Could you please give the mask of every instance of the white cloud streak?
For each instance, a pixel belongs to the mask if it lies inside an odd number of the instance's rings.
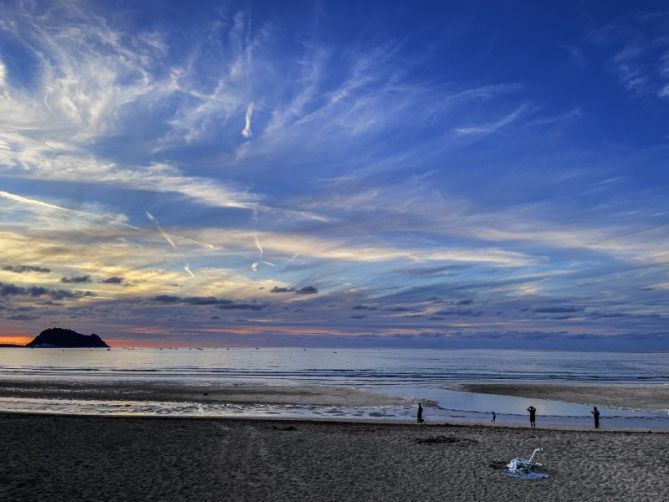
[[[55,210],[87,217],[96,216],[81,211],[73,210],[45,202],[35,199],[25,197],[4,191],[0,191],[0,197],[23,204],[27,204],[43,208]]]
[[[183,174],[184,168],[171,162],[145,163],[139,157],[130,162],[114,160],[95,151],[93,144],[127,135],[126,127],[133,122],[150,133],[148,143],[140,146],[142,152],[161,146],[166,148],[160,125],[151,122],[152,112],[158,107],[175,107],[178,120],[172,124],[173,130],[166,135],[172,149],[176,140],[187,146],[196,136],[197,124],[206,124],[222,114],[228,116],[238,107],[239,91],[229,91],[233,78],[224,74],[211,95],[193,85],[201,76],[191,62],[164,69],[164,58],[169,45],[158,33],[122,33],[111,28],[105,19],[73,3],[62,5],[62,17],[44,18],[38,6],[23,4],[17,10],[7,9],[1,30],[21,43],[36,58],[40,71],[31,90],[7,85],[6,75],[10,70],[0,62],[0,173],[26,178],[95,183],[134,189],[181,194],[207,206],[252,209],[260,203],[258,197],[228,182]],[[248,132],[253,106],[251,101],[247,110]],[[183,124],[193,129],[184,135]]]
[[[249,249],[249,237],[256,235],[264,242],[263,251],[271,250],[272,253],[283,255],[288,259],[296,254],[304,257],[364,263],[385,262],[400,260],[407,260],[412,262],[431,261],[450,261],[476,263],[489,263],[501,266],[521,266],[537,263],[537,259],[525,254],[492,247],[480,248],[467,248],[459,247],[424,249],[407,249],[389,245],[366,245],[343,240],[318,238],[313,236],[283,233],[266,233],[259,234],[236,230],[204,229],[193,233],[194,238],[216,243],[225,242],[229,249]],[[256,270],[259,262],[254,262]]]
[[[518,107],[512,112],[508,114],[496,121],[490,123],[474,126],[454,128],[454,132],[458,135],[480,135],[493,133],[516,121],[531,108],[529,104],[523,104]]]
[[[120,226],[139,231],[138,227],[133,226],[126,223],[125,215],[96,213],[88,211],[76,210],[43,201],[35,198],[31,198],[12,193],[5,191],[0,191],[0,198],[14,202],[22,205],[26,205],[38,210],[45,210],[48,212],[57,212],[66,215],[96,222],[107,225]]]
[[[264,253],[264,251],[260,241],[257,235],[258,234],[254,235],[254,242],[257,249],[259,253],[259,256],[262,257]]]
[[[245,125],[241,132],[242,136],[246,138],[250,138],[252,134],[251,124],[254,107],[253,102],[250,102],[247,106],[245,114]]]
[[[158,221],[150,212],[146,211],[146,215],[150,221],[154,222],[158,230],[164,239],[170,244],[173,249],[176,249],[177,247],[173,240],[171,238],[164,230]]]

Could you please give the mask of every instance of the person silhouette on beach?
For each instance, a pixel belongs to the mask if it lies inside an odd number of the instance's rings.
[[[600,425],[600,413],[596,406],[594,406],[592,413],[594,420],[594,429],[598,429]]]
[[[422,403],[418,403],[417,416],[417,423],[422,424],[424,423],[423,414],[423,408],[421,404]]]
[[[491,413],[492,415],[491,420],[490,420],[492,424],[496,423],[496,414],[493,410]]]
[[[534,406],[530,406],[527,410],[529,413],[529,417],[531,428],[534,429],[536,428],[536,409]]]

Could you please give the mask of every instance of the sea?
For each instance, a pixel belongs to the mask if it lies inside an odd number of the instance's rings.
[[[430,403],[425,409],[424,417],[428,423],[488,423],[494,410],[499,424],[527,424],[527,406],[534,405],[538,411],[538,424],[583,427],[591,426],[591,406],[550,400],[481,394],[451,390],[454,385],[466,383],[617,383],[653,385],[669,383],[669,353],[575,352],[511,350],[305,349],[303,348],[257,348],[71,349],[38,349],[12,348],[0,349],[0,379],[6,386],[18,381],[79,384],[94,386],[98,383],[217,386],[228,385],[333,385],[355,388],[410,399],[414,402],[400,405],[353,408],[331,406],[131,401],[78,399],[69,394],[60,398],[0,397],[0,411],[100,415],[133,415],[296,418],[405,422],[415,418],[415,400]],[[600,407],[603,428],[669,429],[669,410],[655,410]]]

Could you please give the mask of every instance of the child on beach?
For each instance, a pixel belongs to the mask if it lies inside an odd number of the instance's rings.
[[[496,414],[493,410],[491,413],[492,415],[491,420],[490,420],[492,424],[496,423]]]
[[[421,424],[424,423],[423,414],[423,408],[421,404],[422,403],[418,403],[417,416],[417,423]]]

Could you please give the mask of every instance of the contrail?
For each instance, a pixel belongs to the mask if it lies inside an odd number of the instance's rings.
[[[156,224],[159,230],[165,239],[171,244],[173,248],[177,248],[176,247],[174,240],[164,231],[160,225],[157,220],[150,212],[146,211],[147,217]],[[176,236],[179,240],[184,241],[206,247],[206,248],[212,250],[217,248],[211,244],[202,242],[194,239],[182,236]]]
[[[172,248],[176,250],[178,248],[174,242],[161,226],[157,219],[148,211],[144,211],[146,215],[150,221],[154,222],[157,228],[165,240],[170,244]],[[184,265],[184,269],[191,278],[196,279],[196,277],[192,271],[188,262]]]
[[[150,220],[155,223],[157,228],[166,241],[172,246],[172,248],[176,249],[176,246],[174,242],[170,237],[163,229],[155,217],[148,211],[145,211],[146,215],[149,219]]]
[[[41,201],[41,200],[24,197],[19,195],[4,191],[0,191],[0,197],[16,202],[29,205],[58,211],[77,216],[99,221],[97,223],[105,223],[135,230],[139,230],[139,228],[128,224],[117,221],[114,218],[104,214],[99,214],[78,210],[71,209]]]
[[[246,109],[245,118],[245,125],[241,133],[245,138],[250,138],[252,134],[251,127],[251,123],[253,112],[253,102],[249,102]]]
[[[254,236],[254,240],[256,247],[258,251],[258,261],[254,262],[251,266],[253,272],[257,272],[258,267],[261,263],[272,267],[276,266],[273,263],[263,260],[264,250],[261,243],[259,238],[256,233]]]
[[[264,253],[264,251],[259,239],[257,235],[254,236],[255,244],[261,257]]]
[[[4,191],[0,191],[0,197],[17,202],[23,203],[45,208],[57,210],[70,213],[77,214],[84,216],[97,216],[92,214],[80,211],[74,210],[51,204],[47,203],[41,201],[36,199],[32,199]]]

